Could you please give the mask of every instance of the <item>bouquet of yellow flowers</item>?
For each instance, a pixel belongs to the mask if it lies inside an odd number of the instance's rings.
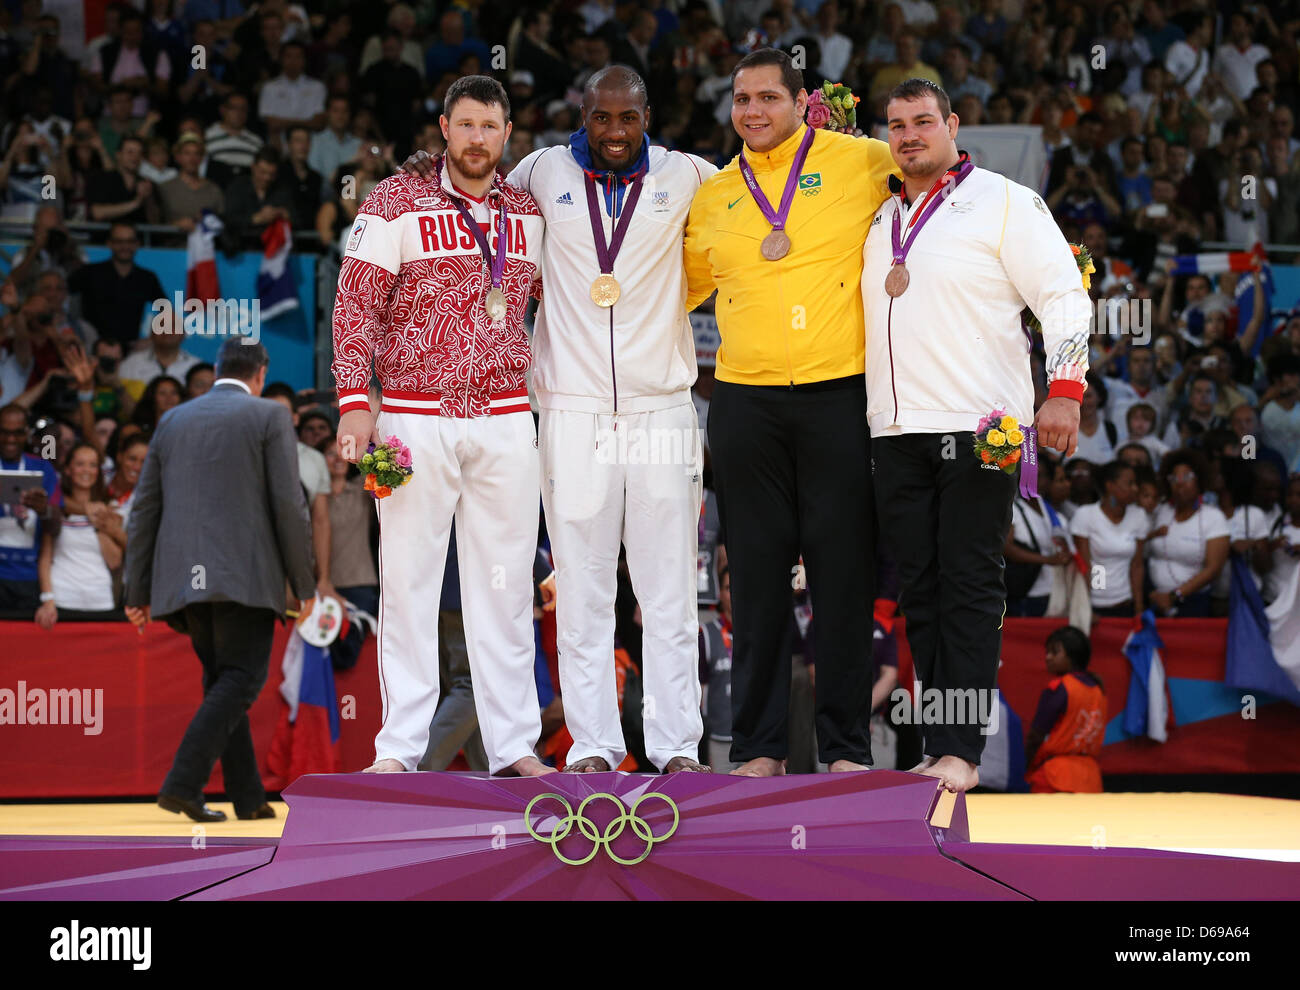
[[[375,499],[385,498],[409,479],[413,472],[411,451],[394,435],[386,438],[383,444],[377,445],[372,442],[368,445],[367,453],[363,455],[358,465],[365,475],[364,490],[371,492]]]
[[[975,432],[974,448],[984,465],[998,468],[1009,474],[1014,474],[1022,455],[1021,445],[1026,439],[1017,419],[1000,409],[995,409],[980,420]]]
[[[1089,291],[1091,287],[1091,275],[1097,271],[1087,247],[1081,244],[1070,243],[1070,248],[1080,272],[1084,289]],[[1039,320],[1027,306],[1022,314],[1026,327],[1034,333],[1041,333],[1041,324]]]

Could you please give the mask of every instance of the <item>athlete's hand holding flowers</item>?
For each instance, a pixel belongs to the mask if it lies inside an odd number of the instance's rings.
[[[393,489],[399,487],[413,475],[411,450],[395,435],[391,435],[381,444],[370,443],[366,454],[362,456],[358,465],[365,476],[364,488],[372,493],[377,500],[391,495]]]

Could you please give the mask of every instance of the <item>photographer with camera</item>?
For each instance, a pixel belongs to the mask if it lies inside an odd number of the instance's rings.
[[[1111,194],[1095,169],[1090,166],[1071,166],[1066,174],[1066,181],[1049,195],[1046,205],[1053,214],[1063,220],[1072,220],[1080,224],[1095,223],[1105,224],[1121,216],[1123,211],[1118,200]]]

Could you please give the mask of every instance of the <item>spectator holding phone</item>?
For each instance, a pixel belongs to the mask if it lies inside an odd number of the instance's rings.
[[[0,409],[0,471],[39,471],[43,476],[41,486],[24,491],[17,504],[0,503],[0,613],[16,613],[26,618],[37,610],[39,603],[38,562],[39,550],[46,526],[57,524],[61,495],[58,477],[48,460],[28,454],[24,450],[28,437],[27,411],[21,406],[12,403]]]
[[[108,496],[102,473],[102,454],[90,443],[78,443],[71,449],[63,478],[65,515],[59,527],[52,527],[43,534],[38,568],[41,594],[35,620],[42,628],[49,629],[58,621],[58,609],[93,612],[112,612],[114,605],[112,570],[121,565],[125,540],[121,519],[108,505]]]

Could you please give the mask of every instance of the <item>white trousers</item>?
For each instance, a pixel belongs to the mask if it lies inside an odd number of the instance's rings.
[[[380,597],[378,643],[383,723],[376,740],[376,760],[391,758],[413,771],[427,749],[430,725],[439,699],[438,615],[450,530],[455,519],[463,616],[479,724],[491,773],[533,754],[540,732],[540,714],[534,674],[533,569],[538,533],[538,457],[531,413],[519,412],[468,419],[384,411],[377,417],[380,436],[394,434],[412,450],[414,473],[410,481],[377,504],[380,522]]]
[[[618,707],[614,660],[615,604],[620,543],[625,546],[631,579],[642,617],[643,716],[646,754],[661,769],[676,755],[697,759],[701,728],[696,573],[702,461],[698,421],[691,402],[663,410],[630,414],[607,415],[542,409],[540,419],[542,494],[556,571],[558,664],[567,725],[574,739],[567,762],[599,755],[614,769],[627,756]]]

